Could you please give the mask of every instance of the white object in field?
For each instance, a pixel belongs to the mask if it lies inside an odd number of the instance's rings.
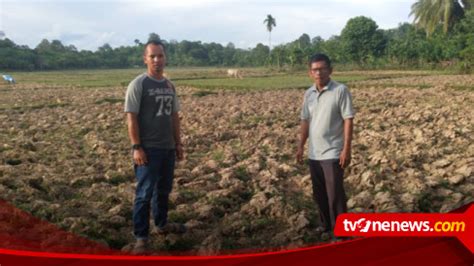
[[[11,84],[15,84],[15,82],[14,78],[10,75],[2,75],[3,79],[9,83]]]
[[[236,69],[228,69],[227,72],[227,76],[230,77],[242,79],[243,78],[240,70]]]

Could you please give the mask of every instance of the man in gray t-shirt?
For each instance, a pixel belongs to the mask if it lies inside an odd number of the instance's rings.
[[[310,171],[313,187],[313,195],[319,207],[322,226],[321,231],[331,231],[334,227],[337,216],[347,210],[346,203],[346,198],[343,185],[343,177],[344,169],[349,165],[351,157],[351,146],[354,112],[352,104],[352,97],[346,86],[330,79],[332,71],[330,59],[325,54],[316,54],[309,60],[309,73],[315,84],[306,91],[301,112],[301,134],[296,157],[297,161],[301,163],[303,159],[304,147],[307,139],[309,138],[309,161]]]
[[[128,131],[132,146],[135,175],[137,179],[137,184],[133,212],[134,234],[137,240],[134,247],[133,252],[138,254],[146,252],[148,247],[150,204],[152,208],[155,225],[159,233],[184,233],[185,227],[181,224],[169,223],[167,219],[169,195],[172,189],[175,161],[175,157],[180,161],[183,157],[183,150],[180,135],[180,121],[178,113],[180,108],[174,85],[170,81],[163,77],[163,72],[166,62],[165,47],[160,41],[149,41],[145,46],[143,58],[147,68],[147,72],[136,77],[128,86],[125,101],[125,112],[127,116]]]
[[[173,84],[168,80],[164,78],[158,80],[146,73],[135,78],[129,85],[125,103],[125,112],[137,114],[139,127],[140,145],[145,148],[175,149],[176,145],[173,132],[173,115],[180,111],[179,102]]]

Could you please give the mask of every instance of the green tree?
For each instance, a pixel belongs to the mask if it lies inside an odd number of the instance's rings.
[[[37,52],[42,52],[49,51],[51,49],[51,45],[49,41],[47,39],[43,39],[36,47],[35,50],[39,51]]]
[[[320,37],[322,36],[317,36],[312,39],[311,40],[310,54],[314,54],[322,51],[322,50],[324,43],[324,39]]]
[[[274,47],[272,54],[272,61],[275,62],[276,62],[277,67],[280,69],[282,65],[286,62],[285,59],[287,57],[286,54],[286,50],[284,46],[283,45],[279,45],[279,46]]]
[[[268,56],[269,52],[269,48],[261,43],[258,43],[256,47],[251,50],[251,52],[250,57],[251,55],[250,61],[251,65],[256,66],[258,66],[265,65],[265,64],[269,58]]]
[[[104,45],[98,48],[98,52],[101,53],[111,53],[113,49],[112,48],[108,43],[105,43]]]
[[[399,24],[398,28],[388,30],[387,33],[389,39],[387,47],[387,57],[391,64],[410,65],[408,64],[415,65],[420,57],[420,49],[423,43],[426,42],[426,34],[419,29],[416,29],[413,25],[408,23]]]
[[[299,48],[304,50],[310,48],[311,44],[311,39],[309,35],[305,33],[299,37],[297,41]]]
[[[429,37],[436,29],[438,25],[442,24],[444,33],[447,33],[453,26],[456,23],[464,16],[466,10],[470,10],[473,5],[473,0],[419,0],[411,6],[410,16],[414,16],[414,23],[419,27],[424,29]]]
[[[52,50],[56,52],[64,52],[66,50],[64,46],[61,42],[60,40],[53,40],[50,45]]]
[[[233,43],[229,42],[226,46],[223,51],[223,64],[226,66],[230,66],[235,65],[234,56],[236,52],[235,46]]]
[[[289,57],[290,62],[293,67],[300,66],[304,64],[304,57],[305,57],[304,53],[302,49],[298,47],[294,47],[290,52]]]
[[[383,54],[385,49],[386,41],[385,37],[382,31],[378,29],[376,22],[369,18],[363,16],[359,16],[350,19],[342,31],[341,36],[344,51],[349,59],[357,62],[361,64],[365,63],[369,59],[375,58]]]
[[[459,57],[463,61],[461,65],[461,70],[467,73],[472,72],[474,68],[474,8],[466,13],[465,17],[457,26],[457,36],[455,37],[460,45],[461,49],[459,52]]]
[[[149,41],[153,40],[157,41],[160,41],[161,39],[159,35],[155,33],[153,33],[153,32],[149,34],[148,42]]]
[[[34,70],[35,66],[34,64],[36,59],[36,56],[33,51],[26,46],[19,46],[9,39],[5,38],[6,39],[0,39],[0,69],[3,70],[7,69],[30,70]]]
[[[224,47],[220,44],[212,42],[213,43],[208,44],[204,44],[204,46],[208,52],[208,62],[206,62],[208,65],[219,66],[223,64],[224,52]]]
[[[266,18],[263,22],[265,25],[266,23],[266,27],[269,33],[269,49],[271,52],[271,32],[274,26],[275,28],[276,26],[276,22],[275,18],[270,15],[272,14],[268,14]]]

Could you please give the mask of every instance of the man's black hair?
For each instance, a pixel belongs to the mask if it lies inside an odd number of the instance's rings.
[[[166,53],[166,48],[164,44],[164,43],[159,40],[152,40],[154,39],[150,40],[144,45],[144,53],[145,55],[146,49],[150,44],[154,45],[161,46]]]
[[[326,62],[327,67],[330,68],[331,68],[331,62],[328,56],[322,53],[319,53],[312,55],[309,61],[308,65],[311,66],[312,63],[323,61]]]

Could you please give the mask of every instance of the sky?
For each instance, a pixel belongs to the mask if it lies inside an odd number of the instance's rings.
[[[44,39],[59,40],[65,45],[73,45],[80,50],[95,50],[106,43],[113,47],[134,45],[134,40],[147,41],[149,33],[155,32],[164,40],[214,42],[226,45],[231,41],[236,47],[245,49],[255,47],[259,42],[268,45],[269,34],[263,22],[269,13],[276,19],[276,25],[271,32],[272,46],[293,41],[305,33],[312,37],[319,36],[326,40],[334,35],[339,35],[349,19],[358,16],[365,16],[374,20],[381,29],[396,28],[400,23],[412,22],[413,18],[409,16],[411,5],[417,0],[271,0],[250,1],[246,0],[135,0],[15,0],[0,0],[0,38],[5,37],[20,45],[27,45],[33,49]]]

